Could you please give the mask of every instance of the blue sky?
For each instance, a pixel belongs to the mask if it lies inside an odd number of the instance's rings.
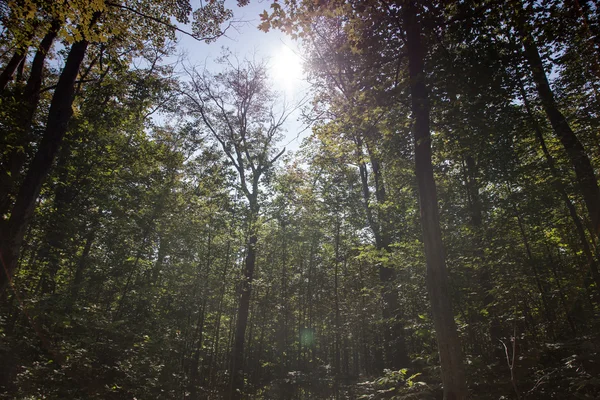
[[[251,1],[249,5],[242,8],[236,7],[236,1],[226,1],[227,6],[234,11],[234,20],[245,21],[236,25],[236,29],[229,29],[226,35],[209,44],[199,42],[188,36],[177,32],[178,50],[185,55],[184,61],[186,65],[206,66],[209,70],[216,71],[221,67],[213,61],[220,56],[224,46],[241,58],[246,56],[251,57],[255,54],[257,58],[265,58],[269,60],[274,88],[285,96],[286,101],[290,103],[297,102],[306,96],[308,86],[303,80],[301,67],[302,61],[298,55],[298,45],[289,37],[277,30],[266,32],[260,31],[257,27],[260,22],[260,15],[265,9],[269,9],[270,1]],[[296,112],[287,119],[285,138],[279,143],[279,147],[285,147],[289,152],[297,149],[302,139],[310,133],[298,120],[301,113]],[[198,7],[199,0],[192,0],[192,7]]]

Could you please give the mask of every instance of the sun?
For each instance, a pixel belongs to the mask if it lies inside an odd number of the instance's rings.
[[[283,44],[273,59],[272,64],[272,73],[275,81],[285,92],[293,92],[303,78],[303,61],[294,50],[287,45]]]

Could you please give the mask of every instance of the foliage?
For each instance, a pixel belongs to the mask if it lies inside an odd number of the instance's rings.
[[[552,100],[595,171],[598,167],[598,8],[591,2],[473,0],[464,2],[302,1],[275,1],[262,16],[262,29],[280,28],[301,39],[313,98],[304,114],[313,131],[295,154],[276,147],[290,113],[271,89],[265,64],[224,55],[220,70],[187,69],[187,76],[178,76],[165,59],[176,49],[170,39],[188,22],[193,36],[210,41],[221,34],[233,16],[222,1],[208,1],[195,11],[187,1],[8,2],[0,7],[2,26],[0,65],[7,72],[12,59],[20,62],[0,92],[1,223],[6,222],[47,128],[50,106],[71,47],[85,39],[89,43],[74,84],[75,95],[63,140],[37,195],[10,287],[0,295],[0,398],[147,399],[215,399],[231,397],[232,372],[242,374],[241,394],[251,398],[441,398],[443,374],[426,281],[426,258],[411,130],[414,123],[408,67],[404,6],[417,4],[430,112],[432,162],[450,295],[472,399],[598,398],[600,392],[598,234],[568,146],[548,115],[549,93],[540,90],[540,71],[530,62],[533,42],[548,81]],[[60,22],[56,42],[47,55],[31,120],[22,127],[27,84],[40,43],[56,21]],[[404,347],[408,360],[397,367],[391,349]],[[243,340],[242,367],[231,369],[240,345],[235,335]],[[243,330],[238,327],[243,312],[247,320]],[[249,253],[255,258],[249,275]]]

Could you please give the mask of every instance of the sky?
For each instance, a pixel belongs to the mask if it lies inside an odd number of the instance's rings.
[[[226,5],[233,10],[234,20],[245,21],[236,25],[236,29],[229,29],[224,36],[209,44],[199,42],[188,36],[178,32],[178,52],[184,54],[185,65],[205,66],[211,71],[218,71],[221,66],[213,61],[220,56],[223,48],[227,48],[240,58],[251,57],[264,58],[268,60],[273,87],[278,92],[285,97],[286,102],[294,104],[305,98],[308,92],[308,85],[303,79],[302,61],[298,51],[298,45],[288,36],[277,30],[266,32],[260,31],[257,27],[260,22],[259,14],[270,7],[270,1],[251,0],[249,5],[241,8],[236,6],[236,1],[227,0]],[[302,140],[310,133],[299,119],[301,111],[297,111],[288,118],[285,127],[286,131],[284,139],[279,143],[279,148],[284,147],[289,151],[297,150]],[[200,0],[192,0],[192,7],[198,7]]]

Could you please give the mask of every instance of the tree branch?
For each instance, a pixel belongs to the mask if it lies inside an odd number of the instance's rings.
[[[218,35],[206,37],[199,37],[172,24],[171,23],[160,18],[145,14],[133,8],[127,6],[114,3],[110,2],[105,3],[112,7],[123,9],[133,13],[143,18],[151,20],[167,27],[175,31],[177,31],[191,37],[196,40],[202,42],[209,40],[213,40],[223,36],[226,32],[231,26],[232,26],[230,22],[225,29],[220,33]]]

